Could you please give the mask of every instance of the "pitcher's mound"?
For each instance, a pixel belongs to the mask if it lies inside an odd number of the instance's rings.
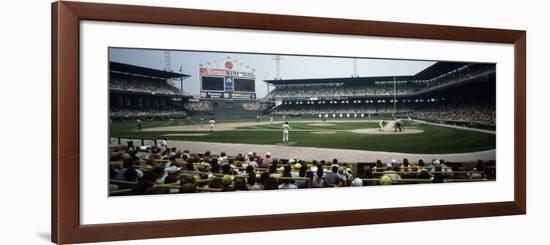
[[[393,129],[381,131],[379,128],[364,128],[362,129],[358,129],[352,130],[350,131],[354,133],[365,134],[377,134],[392,135],[411,134],[421,133],[425,131],[415,128],[407,128],[403,131],[399,132],[400,131],[395,132]]]

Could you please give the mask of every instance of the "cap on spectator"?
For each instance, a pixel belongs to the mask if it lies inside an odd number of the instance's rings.
[[[266,155],[267,157],[271,157],[273,155],[269,152],[267,152]]]
[[[390,185],[392,184],[392,180],[389,176],[385,175],[381,177],[379,181],[380,184],[383,185]]]
[[[363,183],[362,179],[358,178],[355,178],[352,183],[352,186],[362,186],[363,184]]]
[[[233,177],[230,175],[224,175],[222,179],[222,183],[225,185],[230,185],[233,180]]]
[[[296,161],[293,159],[289,159],[288,162],[290,164],[294,163]]]

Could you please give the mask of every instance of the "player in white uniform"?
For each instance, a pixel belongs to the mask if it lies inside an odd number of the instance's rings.
[[[385,121],[384,120],[380,120],[379,124],[380,128],[380,131],[384,131],[384,125]]]
[[[168,147],[167,144],[166,138],[163,138],[160,142],[160,147],[162,151],[165,151],[167,148]]]
[[[288,122],[285,122],[282,127],[283,129],[283,142],[288,143],[288,139],[290,126],[289,126]]]
[[[210,132],[213,132],[214,130],[214,128],[216,123],[212,118],[208,123],[210,128]]]

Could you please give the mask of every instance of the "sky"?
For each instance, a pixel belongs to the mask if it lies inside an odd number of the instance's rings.
[[[222,68],[224,63],[229,60],[234,64],[233,70],[250,72],[253,68],[256,75],[256,88],[257,98],[262,98],[267,94],[268,85],[262,81],[275,79],[276,72],[276,63],[273,59],[276,55],[266,54],[258,54],[236,53],[189,51],[180,51],[170,50],[170,68],[175,72],[180,72],[192,76],[184,81],[184,90],[193,95],[198,95],[200,91],[199,72],[200,65],[211,68]],[[353,58],[302,56],[280,55],[280,75],[282,79],[332,78],[343,77],[350,77],[353,73]],[[378,59],[357,58],[357,75],[362,76],[389,76],[414,75],[436,62],[430,61],[397,60]],[[164,50],[115,48],[110,48],[109,57],[111,61],[164,70],[166,66]],[[273,85],[269,88],[273,91]]]

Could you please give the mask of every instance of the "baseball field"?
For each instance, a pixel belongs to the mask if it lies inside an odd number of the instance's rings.
[[[261,145],[282,145],[290,147],[305,147],[388,152],[424,154],[444,154],[478,152],[496,149],[495,133],[444,126],[405,120],[403,132],[394,132],[393,129],[380,131],[378,120],[353,120],[337,119],[324,122],[320,120],[289,120],[290,128],[289,144],[282,144],[282,121],[230,120],[216,120],[215,131],[211,132],[206,119],[202,123],[197,120],[179,120],[148,122],[143,122],[141,131],[138,130],[137,122],[128,122],[112,123],[110,129],[110,137],[139,138],[165,138],[170,141],[231,143]]]

